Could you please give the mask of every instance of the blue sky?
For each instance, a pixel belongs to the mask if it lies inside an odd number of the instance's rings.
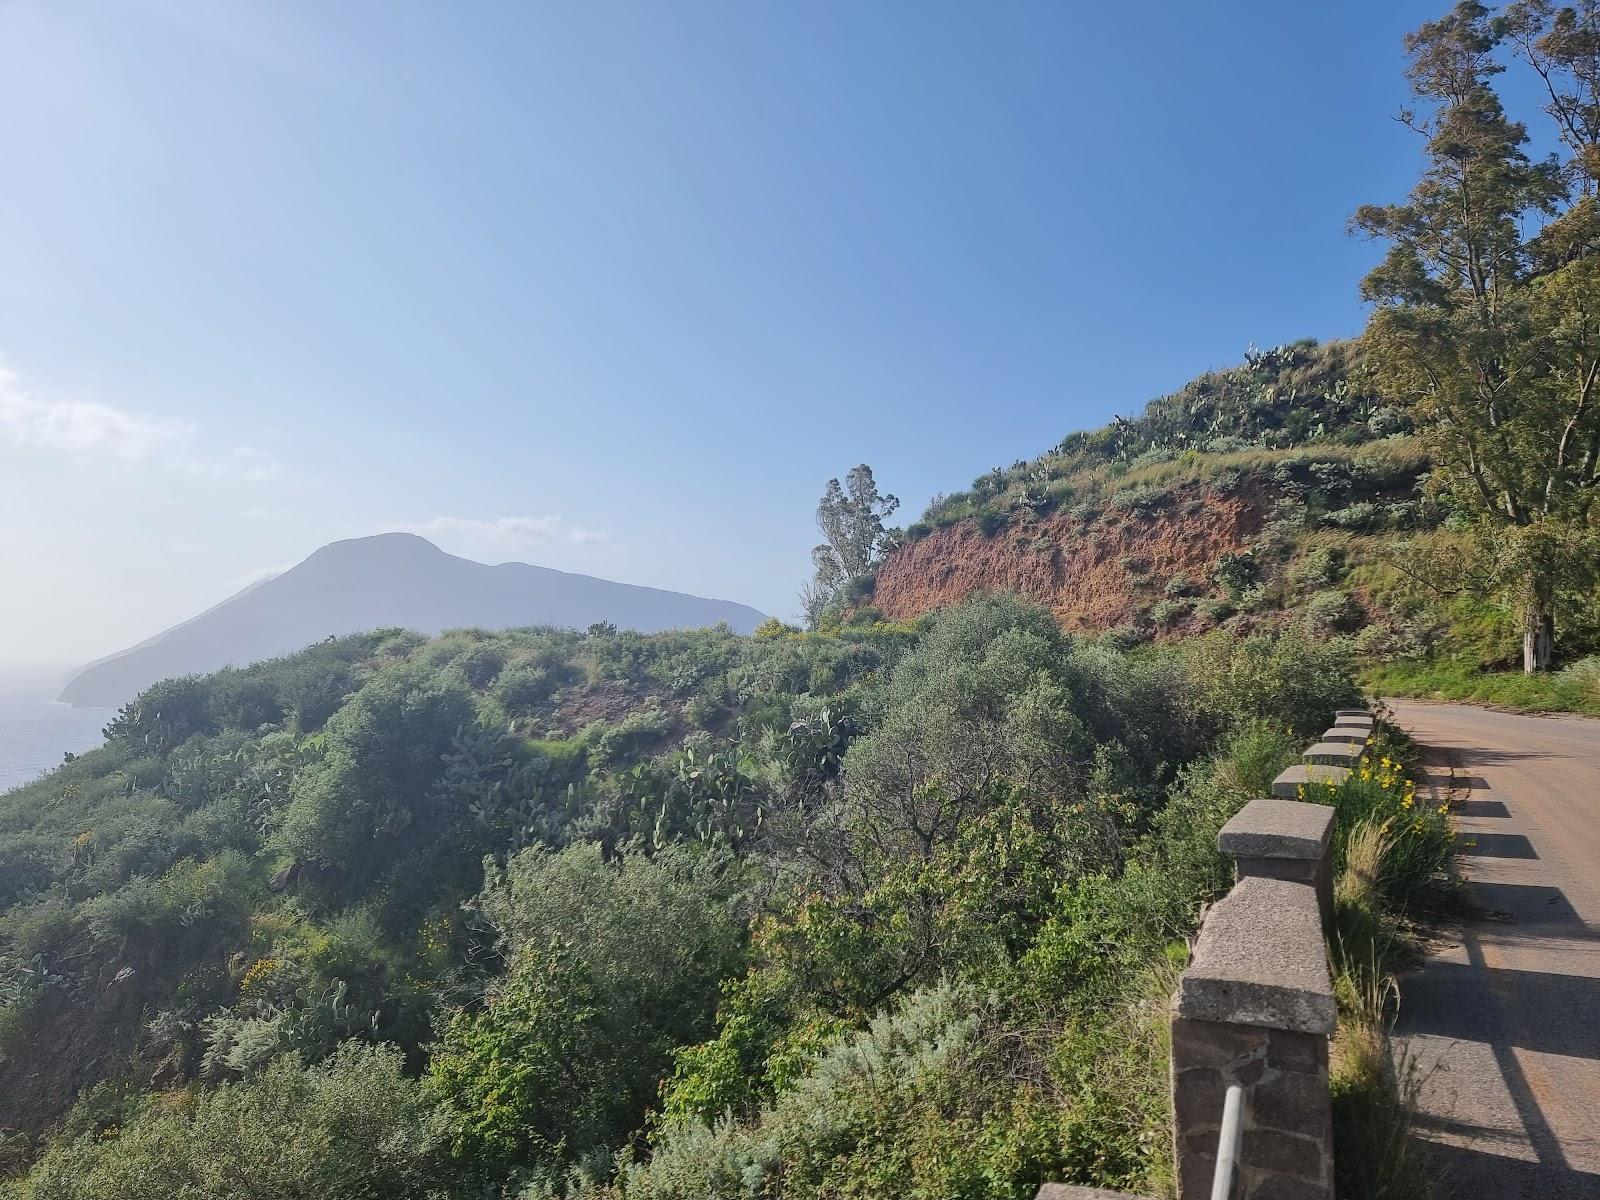
[[[1400,197],[1416,171],[1416,139],[1389,119],[1405,99],[1399,38],[1444,3],[668,3],[456,4],[0,1],[0,483],[0,660],[88,658],[137,640],[335,538],[409,527],[470,558],[524,561],[733,599],[787,616],[805,571],[822,483],[866,460],[913,520],[929,498],[1240,357],[1246,345],[1359,331],[1358,277],[1378,252],[1343,232],[1358,203]]]

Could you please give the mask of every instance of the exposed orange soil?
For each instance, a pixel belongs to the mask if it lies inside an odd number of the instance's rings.
[[[1202,585],[1221,554],[1241,550],[1261,528],[1271,499],[1264,489],[1222,494],[1201,484],[1178,489],[1168,504],[1151,514],[1105,509],[1088,523],[1064,511],[1014,522],[987,538],[972,520],[939,529],[892,552],[878,571],[873,604],[893,620],[909,619],[936,608],[954,605],[976,592],[1009,591],[1050,608],[1064,628],[1102,630],[1131,622],[1141,605],[1158,596],[1166,581],[1179,573]]]

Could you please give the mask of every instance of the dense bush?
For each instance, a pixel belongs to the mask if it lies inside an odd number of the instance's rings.
[[[617,1033],[601,1027],[600,1005],[603,998],[568,943],[558,938],[541,947],[521,950],[507,977],[493,988],[482,1011],[458,1011],[449,1021],[429,1066],[429,1094],[439,1102],[453,1155],[463,1163],[465,1173],[488,1184],[531,1167],[554,1166],[604,1150],[636,1116],[631,1096],[616,1094],[611,1085],[619,1069]]]
[[[1002,1082],[1010,1048],[997,1038],[995,1002],[966,987],[946,984],[910,996],[857,1033],[828,1048],[782,1096],[747,1124],[728,1118],[665,1127],[648,1162],[625,1164],[616,1182],[617,1193],[630,1197],[693,1200],[737,1200],[757,1194],[820,1198],[848,1194],[984,1200],[991,1197],[1031,1194],[1046,1177],[1059,1172],[1066,1110],[1061,1097],[1044,1088]]]
[[[320,864],[338,878],[334,890],[347,895],[417,850],[430,849],[441,839],[453,839],[465,814],[452,810],[449,798],[432,793],[458,734],[475,722],[475,712],[466,680],[405,663],[380,673],[330,719],[323,735],[320,760],[296,777],[277,835],[286,850],[300,860]]]
[[[403,1058],[393,1050],[347,1044],[322,1065],[307,1069],[291,1058],[279,1059],[255,1080],[187,1093],[150,1096],[124,1124],[103,1126],[57,1142],[30,1174],[2,1193],[16,1200],[168,1200],[179,1196],[196,1200],[364,1200],[369,1197],[422,1198],[437,1194],[436,1140],[417,1086],[402,1073]]]
[[[1186,645],[1180,651],[1190,667],[1192,680],[1205,707],[1240,725],[1259,720],[1281,723],[1301,737],[1311,737],[1326,728],[1326,720],[1336,709],[1354,704],[1360,697],[1351,675],[1348,651],[1339,645],[1289,632],[1278,635],[1257,634],[1240,639],[1216,632]]]
[[[455,1012],[429,1065],[429,1092],[441,1102],[457,1158],[487,1179],[545,1168],[619,1149],[651,1104],[674,1049],[708,1033],[719,982],[739,966],[743,927],[730,908],[737,891],[735,865],[725,853],[673,846],[654,859],[635,853],[607,863],[593,843],[554,853],[538,847],[524,851],[490,877],[477,907],[496,931],[511,970],[480,1009]]]

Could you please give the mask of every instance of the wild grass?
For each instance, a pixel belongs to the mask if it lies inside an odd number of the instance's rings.
[[[1363,672],[1363,685],[1373,694],[1480,703],[1527,712],[1567,712],[1600,716],[1600,665],[1593,659],[1584,659],[1563,671],[1529,676],[1519,672],[1482,670],[1471,662],[1451,658],[1414,661],[1404,660],[1370,666]]]
[[[1390,1036],[1400,997],[1394,971],[1414,953],[1405,923],[1408,913],[1452,895],[1454,837],[1447,811],[1416,800],[1409,746],[1380,737],[1370,760],[1329,799],[1340,812],[1334,903],[1333,963],[1340,1016],[1333,1047],[1330,1075],[1334,1130],[1337,1195],[1388,1200],[1426,1200],[1434,1194],[1423,1148],[1411,1134],[1422,1079],[1414,1058]]]
[[[1391,1015],[1399,995],[1392,976],[1370,968],[1356,971],[1341,970],[1336,986],[1341,1005],[1341,1023],[1333,1045],[1330,1079],[1333,1110],[1336,1195],[1374,1200],[1427,1200],[1435,1194],[1423,1147],[1411,1135],[1423,1077],[1409,1051],[1395,1046],[1391,1037]]]
[[[1280,463],[1307,460],[1350,464],[1359,463],[1390,473],[1425,469],[1428,459],[1418,439],[1406,437],[1356,445],[1316,442],[1278,449],[1256,447],[1221,453],[1189,453],[1164,461],[1130,469],[1118,482],[1123,485],[1164,485],[1207,480],[1232,472],[1246,473],[1266,471]]]

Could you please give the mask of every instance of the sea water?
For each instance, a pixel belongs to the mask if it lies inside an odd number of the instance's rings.
[[[0,667],[0,793],[32,780],[62,763],[65,753],[79,753],[102,744],[102,730],[116,712],[110,708],[76,708],[56,702],[67,668],[50,666]]]

